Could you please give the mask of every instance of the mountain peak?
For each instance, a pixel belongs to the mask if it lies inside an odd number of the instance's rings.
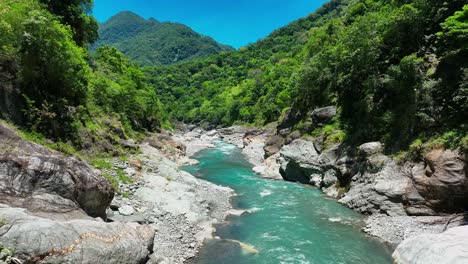
[[[94,47],[105,45],[114,46],[126,55],[142,65],[164,65],[196,59],[204,58],[221,52],[234,50],[232,47],[221,44],[210,38],[202,35],[194,31],[189,27],[183,24],[168,22],[161,23],[153,18],[146,19],[130,11],[123,11],[113,16],[99,27],[99,32],[100,38]]]
[[[123,11],[121,12],[120,12],[108,19],[104,24],[109,24],[116,23],[120,24],[133,23],[145,23],[146,21],[145,19],[137,14],[130,11]]]

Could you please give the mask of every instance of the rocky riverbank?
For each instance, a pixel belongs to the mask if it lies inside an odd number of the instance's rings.
[[[59,153],[20,138],[13,128],[0,124],[0,203],[0,249],[13,248],[14,263],[97,263],[105,259],[109,263],[182,263],[196,255],[204,240],[213,236],[214,225],[224,220],[231,208],[230,201],[233,191],[198,179],[178,168],[178,161],[185,159],[185,147],[166,134],[152,136],[139,146],[141,154],[131,155],[127,160],[113,159],[111,166],[101,171],[93,169],[85,162],[75,157],[66,157]],[[122,179],[118,191],[103,178],[104,173]]]
[[[363,231],[384,241],[395,248],[399,245],[394,257],[398,263],[420,263],[408,261],[418,252],[411,250],[409,245],[401,241],[416,241],[432,234],[436,236],[448,229],[467,224],[466,216],[455,214],[465,209],[468,190],[468,182],[465,171],[466,163],[463,155],[451,150],[436,150],[428,154],[423,162],[399,164],[390,157],[383,154],[384,146],[377,142],[366,143],[356,149],[339,145],[329,146],[325,150],[311,139],[289,134],[285,138],[272,129],[260,129],[233,127],[207,132],[196,130],[189,132],[189,137],[181,140],[190,148],[192,138],[196,138],[195,145],[209,146],[213,140],[222,139],[239,147],[253,165],[253,170],[264,177],[275,179],[281,179],[314,185],[321,189],[329,196],[348,207],[367,215]],[[462,241],[454,242],[458,245],[466,243]],[[468,260],[459,255],[456,259]],[[463,252],[456,253],[463,256]]]

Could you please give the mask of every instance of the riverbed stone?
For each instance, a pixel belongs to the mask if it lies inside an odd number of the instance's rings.
[[[126,205],[122,206],[118,208],[119,214],[123,215],[124,216],[129,216],[134,214],[135,213],[135,209],[131,206],[129,205]]]
[[[426,234],[412,237],[404,241],[400,244],[392,255],[393,259],[396,264],[463,264],[468,263],[468,226],[463,226],[450,229],[440,234]]]

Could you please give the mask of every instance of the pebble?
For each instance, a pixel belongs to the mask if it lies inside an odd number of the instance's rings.
[[[124,216],[128,216],[133,215],[135,211],[133,207],[129,205],[125,205],[125,206],[120,207],[118,210],[120,214]]]

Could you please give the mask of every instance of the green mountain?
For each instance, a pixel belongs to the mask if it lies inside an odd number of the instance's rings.
[[[298,20],[283,28],[277,30],[263,40],[234,52],[220,54],[204,59],[166,67],[157,67],[145,70],[170,117],[187,122],[225,126],[240,123],[261,126],[274,121],[280,121],[280,128],[290,127],[291,131],[298,130],[310,135],[319,135],[321,128],[313,127],[308,120],[313,109],[333,105],[337,107],[338,113],[333,125],[324,128],[322,136],[336,143],[345,140],[357,144],[372,141],[385,141],[388,150],[396,152],[409,146],[419,146],[421,142],[433,142],[434,146],[456,147],[466,134],[466,117],[468,113],[468,81],[467,46],[468,4],[466,0],[444,1],[332,0],[306,18]]]
[[[99,39],[93,47],[98,47],[104,45],[109,45],[115,47],[127,56],[142,65],[166,65],[179,62],[203,58],[226,51],[233,51],[232,47],[221,44],[210,38],[199,34],[183,24],[167,22],[159,22],[152,18],[147,20],[131,12],[126,11],[118,14],[112,17],[106,22],[100,25],[99,30]]]
[[[236,122],[263,124],[276,121],[284,109],[292,105],[293,101],[291,94],[293,83],[291,79],[296,69],[300,68],[304,55],[304,48],[309,40],[312,28],[318,28],[341,14],[345,5],[342,1],[333,0],[329,2],[308,17],[297,20],[284,27],[273,32],[267,37],[254,44],[241,48],[237,51],[224,53],[200,60],[162,67],[156,67],[145,69],[150,81],[156,89],[167,111],[173,118],[189,122],[205,122],[217,125],[230,125]]]

